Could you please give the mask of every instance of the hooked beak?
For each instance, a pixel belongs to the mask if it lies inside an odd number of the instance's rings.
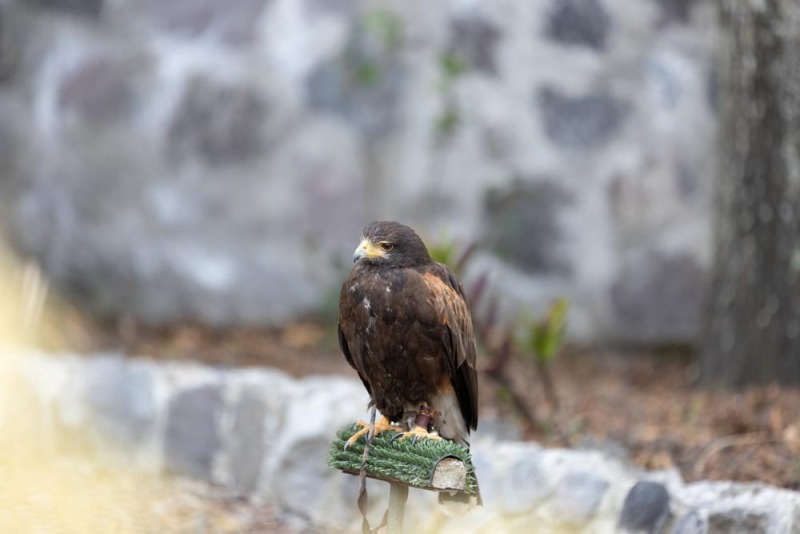
[[[361,259],[367,258],[370,259],[380,258],[384,257],[386,253],[379,247],[375,245],[367,239],[365,237],[354,251],[353,261],[356,262]]]

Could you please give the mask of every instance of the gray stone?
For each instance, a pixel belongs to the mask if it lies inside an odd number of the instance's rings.
[[[587,472],[568,473],[556,486],[555,491],[549,504],[549,508],[551,513],[557,521],[565,523],[584,523],[590,520],[595,514],[610,484],[606,479]]]
[[[294,514],[309,518],[315,515],[314,505],[321,503],[325,496],[327,488],[324,482],[330,479],[333,475],[346,476],[331,470],[325,463],[329,448],[330,438],[321,435],[318,437],[299,440],[292,444],[292,452],[282,457],[281,461],[277,466],[277,470],[280,474],[275,483],[279,493],[278,500],[282,509]]]
[[[310,7],[313,12],[319,11],[325,13],[329,13],[349,18],[354,17],[362,7],[363,2],[359,0],[306,0],[306,4]]]
[[[14,5],[0,3],[0,84],[11,82],[19,67],[19,63],[22,55],[22,51],[19,44],[24,37],[24,33],[26,30],[26,25],[22,23]]]
[[[587,149],[599,147],[607,142],[617,133],[628,113],[628,108],[624,103],[609,95],[601,92],[576,97],[566,96],[549,87],[544,87],[538,91],[537,103],[540,109],[545,133],[550,140],[565,149]]]
[[[777,532],[771,529],[773,522],[770,514],[763,512],[749,510],[745,508],[741,508],[709,513],[708,522],[708,531],[714,533],[736,533],[740,532],[745,533],[758,533]]]
[[[98,429],[107,436],[126,446],[136,446],[142,444],[152,437],[158,417],[158,408],[155,389],[156,384],[153,370],[136,362],[127,361],[121,357],[93,359],[88,367],[87,388],[88,398]]]
[[[104,0],[33,0],[33,4],[51,9],[76,15],[95,17],[99,16],[103,8]]]
[[[262,125],[269,120],[269,108],[261,95],[250,86],[226,86],[206,76],[197,76],[187,81],[183,96],[169,127],[166,149],[168,158],[174,162],[181,162],[188,159],[205,162],[212,166],[240,163],[257,156],[265,150],[265,141]]]
[[[623,265],[618,280],[614,282],[610,290],[617,330],[623,339],[640,342],[644,340],[682,340],[691,341],[695,339],[699,322],[704,283],[703,271],[692,258],[686,255],[668,256],[654,251],[641,255],[636,255]]]
[[[691,10],[697,2],[697,0],[657,0],[657,2],[661,8],[661,23],[663,24],[673,22],[687,24],[690,20]]]
[[[236,404],[234,410],[234,419],[231,431],[231,442],[228,453],[230,457],[230,468],[234,486],[244,494],[250,494],[257,488],[262,465],[266,452],[265,436],[266,426],[266,418],[271,415],[267,413],[267,407],[261,396],[249,390],[245,390]]]
[[[605,49],[611,22],[611,18],[598,0],[561,0],[555,3],[555,8],[550,15],[545,33],[552,39],[563,44],[584,46],[599,50]]]
[[[542,467],[540,459],[534,454],[520,455],[509,464],[503,480],[500,484],[501,495],[498,501],[499,508],[504,514],[517,515],[528,513],[545,499],[553,490],[552,484],[547,474]]]
[[[552,181],[516,180],[503,190],[495,189],[489,190],[485,198],[485,210],[487,222],[484,242],[495,254],[528,273],[537,274],[560,274],[566,276],[570,275],[571,267],[559,246],[564,237],[559,218],[560,211],[573,200],[568,192]]]
[[[480,488],[481,496],[485,506],[498,507],[502,505],[505,493],[505,487],[502,486],[502,478],[497,473],[499,468],[496,461],[493,461],[494,455],[494,443],[490,446],[484,446],[479,442],[471,446],[471,451],[473,464]]]
[[[460,17],[452,20],[450,24],[448,53],[464,62],[465,67],[493,75],[497,72],[495,57],[495,50],[502,33],[493,25],[480,17]]]
[[[522,430],[517,422],[510,419],[493,417],[495,418],[491,418],[481,419],[480,426],[480,435],[484,435],[491,436],[495,439],[506,441],[523,441]]]
[[[273,0],[233,0],[222,2],[215,0],[138,0],[138,9],[150,16],[156,27],[185,38],[195,38],[201,36],[207,36],[232,45],[247,45],[255,39],[260,15],[262,11]]]
[[[706,515],[697,510],[692,510],[677,520],[670,532],[673,534],[705,534],[709,532],[708,527],[708,520]]]
[[[221,446],[219,431],[219,420],[223,406],[223,400],[219,385],[209,384],[182,391],[176,394],[169,404],[164,439],[165,454],[168,466],[178,472],[205,479],[211,478],[214,459]]]
[[[342,511],[342,488],[338,478],[345,475],[328,467],[325,462],[333,434],[336,430],[364,416],[367,398],[362,384],[355,380],[338,377],[309,377],[300,382],[287,398],[280,429],[276,431],[274,448],[266,460],[265,473],[260,488],[264,497],[276,503],[282,511],[311,519],[321,520],[331,514],[336,516],[349,514]]]
[[[653,533],[658,532],[670,513],[670,495],[666,488],[660,483],[648,481],[639,481],[631,489],[626,496],[620,516],[620,526],[628,531]]]
[[[152,86],[153,60],[145,54],[131,54],[120,56],[102,55],[90,56],[66,73],[58,89],[58,104],[64,114],[72,118],[95,125],[127,120],[131,120],[136,114],[141,112],[143,104]]]

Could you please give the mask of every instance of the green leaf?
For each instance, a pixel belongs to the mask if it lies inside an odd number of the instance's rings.
[[[450,241],[444,241],[433,245],[428,248],[429,254],[433,260],[444,264],[452,268],[456,260],[456,246],[454,242]]]
[[[569,302],[565,299],[558,299],[552,303],[545,318],[533,324],[530,331],[529,340],[529,347],[534,353],[538,361],[547,363],[553,359],[562,347],[565,335],[567,314],[569,307]]]
[[[468,65],[461,55],[453,52],[448,52],[440,55],[440,68],[445,79],[449,80],[453,80],[461,76],[465,72],[467,71]]]
[[[367,13],[363,20],[364,26],[377,35],[378,35],[385,45],[391,48],[399,45],[402,39],[403,27],[402,20],[394,14],[386,10],[380,9],[376,9]]]

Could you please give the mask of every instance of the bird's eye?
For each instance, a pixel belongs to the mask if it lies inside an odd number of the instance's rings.
[[[392,250],[394,245],[392,243],[386,242],[381,242],[380,245],[381,249],[388,252]]]

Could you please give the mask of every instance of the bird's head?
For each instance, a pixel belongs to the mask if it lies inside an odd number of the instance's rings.
[[[360,242],[354,253],[354,262],[363,262],[374,265],[403,266],[421,265],[431,261],[426,246],[418,235],[409,227],[393,221],[377,221],[368,225],[363,229]]]

